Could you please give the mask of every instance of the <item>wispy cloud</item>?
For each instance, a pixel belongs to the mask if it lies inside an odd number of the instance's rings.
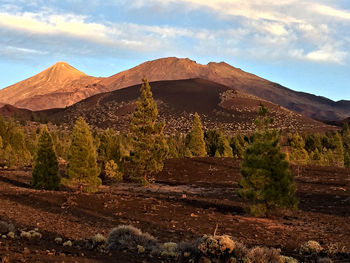
[[[279,60],[284,59],[309,61],[313,62],[342,64],[348,58],[347,41],[350,37],[350,32],[339,34],[340,27],[350,24],[350,11],[337,8],[333,4],[338,1],[323,0],[321,4],[314,0],[307,1],[291,0],[215,0],[136,0],[131,3],[125,0],[116,1],[112,0],[104,1],[105,5],[113,5],[121,8],[126,6],[130,9],[139,10],[145,7],[156,4],[164,8],[181,5],[177,12],[202,12],[209,19],[214,13],[215,19],[221,20],[222,28],[212,28],[205,19],[202,26],[193,27],[167,24],[157,25],[138,22],[118,22],[106,19],[99,19],[85,14],[69,13],[51,9],[47,7],[30,11],[21,9],[15,1],[7,0],[0,4],[0,42],[2,46],[8,46],[7,50],[16,47],[21,54],[25,50],[39,50],[44,53],[70,53],[85,55],[99,55],[103,54],[119,56],[125,53],[156,52],[160,55],[173,54],[178,55],[214,53],[219,56],[227,55],[248,57],[255,59]],[[45,3],[38,0],[31,4],[37,7]],[[102,5],[102,1],[94,0],[94,7]],[[75,0],[75,4],[86,5],[85,1]],[[227,28],[227,24],[233,24],[232,28]],[[7,52],[1,52],[1,57]]]
[[[344,39],[350,35],[350,31],[343,35],[338,33],[345,22],[346,24],[350,18],[350,10],[345,10],[331,6],[340,1],[323,0],[323,4],[319,4],[316,0],[305,1],[293,0],[252,0],[248,1],[244,0],[218,0],[214,1],[208,0],[136,0],[138,6],[147,5],[151,2],[156,2],[161,5],[170,5],[181,2],[189,10],[200,10],[214,13],[226,21],[236,21],[245,30],[250,33],[243,39],[241,51],[246,54],[254,54],[254,57],[260,57],[264,56],[268,53],[272,54],[276,59],[288,56],[291,59],[302,59],[316,62],[343,63],[347,56],[347,50]],[[249,49],[245,48],[249,45]]]

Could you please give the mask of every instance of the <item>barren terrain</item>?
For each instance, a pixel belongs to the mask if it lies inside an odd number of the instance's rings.
[[[142,78],[146,76],[149,81],[177,80],[199,78],[217,83],[238,91],[253,95],[309,117],[319,120],[340,120],[350,116],[350,102],[345,100],[335,101],[319,96],[292,90],[253,74],[247,72],[223,62],[217,63],[213,62],[203,65],[187,58],[168,57],[145,62],[137,66],[106,78],[99,78],[88,76],[66,63],[60,62],[32,77],[0,90],[0,104],[10,104],[17,107],[35,110],[58,108],[63,108],[96,94],[104,92],[118,90],[141,83]]]
[[[287,212],[265,218],[248,217],[243,208],[246,202],[237,196],[237,183],[239,179],[239,161],[227,158],[168,159],[163,171],[157,175],[155,183],[147,187],[140,187],[131,183],[121,183],[102,187],[96,194],[79,194],[67,189],[55,191],[32,190],[29,185],[31,170],[17,171],[0,170],[0,220],[11,221],[17,229],[30,230],[36,228],[43,235],[41,239],[34,240],[14,239],[0,239],[0,258],[13,262],[162,262],[167,260],[158,258],[151,258],[135,253],[121,252],[111,255],[100,253],[83,248],[83,240],[99,233],[106,235],[112,228],[121,224],[130,224],[156,237],[162,242],[172,241],[177,242],[194,240],[203,234],[212,234],[218,224],[217,234],[228,234],[250,246],[263,245],[281,248],[282,253],[298,258],[297,248],[307,240],[317,240],[322,246],[345,252],[350,250],[350,169],[317,167],[293,167],[298,186],[299,210],[294,212]],[[53,242],[56,237],[73,240],[73,247],[64,247]],[[350,262],[349,254],[344,253],[335,255],[334,262]]]

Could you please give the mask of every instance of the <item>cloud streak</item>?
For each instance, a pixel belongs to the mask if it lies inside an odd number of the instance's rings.
[[[222,25],[223,29],[211,28],[204,21],[202,27],[171,26],[166,24],[160,25],[152,25],[144,23],[126,22],[117,22],[106,19],[94,20],[92,16],[66,12],[45,8],[38,11],[24,11],[12,1],[7,1],[1,6],[0,19],[0,45],[9,52],[1,52],[0,56],[10,56],[16,53],[30,56],[69,52],[73,54],[100,56],[103,52],[107,56],[119,56],[125,52],[185,55],[193,53],[200,55],[212,53],[218,56],[240,56],[263,60],[279,60],[284,59],[308,61],[312,62],[344,64],[348,57],[347,44],[349,45],[350,31],[341,36],[338,32],[343,23],[350,23],[350,11],[340,9],[327,4],[336,2],[324,1],[320,4],[313,0],[307,2],[295,0],[278,1],[274,0],[218,0],[214,1],[204,0],[139,0],[129,4],[125,1],[111,1],[107,3],[121,8],[128,4],[131,9],[140,9],[155,4],[167,8],[175,4],[183,7],[179,12],[203,12],[208,18],[213,13]],[[235,25],[231,28],[225,26],[228,22]],[[40,53],[30,52],[30,50],[39,50]],[[94,7],[102,3],[95,1]]]

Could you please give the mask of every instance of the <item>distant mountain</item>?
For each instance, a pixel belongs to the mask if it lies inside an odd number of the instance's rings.
[[[170,135],[179,132],[186,132],[190,129],[192,122],[192,113],[199,112],[205,129],[221,129],[227,133],[233,133],[239,130],[248,133],[254,130],[254,123],[259,105],[263,103],[269,108],[271,115],[274,119],[274,126],[279,129],[295,131],[316,131],[328,130],[333,128],[304,116],[262,99],[208,80],[198,79],[190,79],[186,80],[160,81],[150,83],[153,94],[158,106],[159,114],[159,119],[165,121],[166,125],[165,132]],[[64,109],[54,109],[28,113],[27,110],[22,109],[24,119],[40,120],[44,121],[49,120],[64,125],[73,125],[78,116],[83,116],[92,126],[103,128],[110,127],[123,132],[128,131],[130,115],[135,110],[135,102],[139,94],[140,84],[115,91],[95,95]],[[6,112],[13,111],[17,117],[21,117],[19,111],[12,108]],[[4,107],[0,109],[2,115]]]
[[[97,82],[101,79],[99,78],[91,77],[64,62],[59,62],[47,69],[32,77],[0,90],[0,104],[10,104],[16,107],[37,110],[55,108],[63,108],[97,93],[105,91],[103,89],[99,89]]]
[[[272,102],[315,119],[322,120],[331,120],[342,119],[350,116],[350,101],[343,101],[335,102],[326,98],[302,92],[296,92],[280,85],[241,70],[223,62],[219,63],[215,63],[211,62],[206,65],[199,64],[189,59],[182,59],[171,57],[149,61],[100,81],[101,85],[105,86],[107,90],[111,91],[140,83],[143,76],[147,77],[149,81],[186,79],[193,78],[198,78],[210,80],[229,87],[230,88],[248,93]]]
[[[66,63],[58,63],[35,76],[0,91],[0,103],[10,104],[19,107],[35,110],[54,108],[64,108],[90,96],[103,92],[112,91],[139,84],[145,75],[149,81],[175,80],[199,78],[212,81],[226,86],[232,89],[256,96],[302,114],[318,120],[340,120],[350,116],[350,101],[343,101],[335,102],[326,98],[302,92],[296,92],[280,85],[241,70],[223,62],[219,63],[211,62],[204,66],[186,58],[182,59],[171,57],[145,62],[135,67],[106,78],[95,78],[84,74]]]

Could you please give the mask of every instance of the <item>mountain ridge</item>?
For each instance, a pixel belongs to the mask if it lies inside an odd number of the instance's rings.
[[[257,97],[208,80],[193,78],[195,79],[173,80],[150,82],[153,95],[158,107],[159,121],[164,121],[166,124],[164,132],[168,134],[174,134],[178,132],[187,133],[192,126],[192,116],[196,111],[200,114],[204,129],[220,129],[229,135],[239,131],[249,134],[255,129],[254,122],[260,104],[263,104],[269,108],[269,114],[274,120],[274,127],[279,129],[293,131],[311,131],[330,130],[334,128]],[[73,126],[76,119],[81,116],[85,118],[91,126],[105,129],[112,128],[121,132],[127,132],[131,115],[135,108],[135,103],[139,95],[140,84],[128,87],[94,95],[63,109],[55,109],[33,112],[26,110],[19,110],[11,106],[0,108],[0,114],[11,116],[22,117],[23,120],[37,120],[45,122],[49,120],[57,124]]]
[[[168,57],[144,62],[132,68],[118,73],[106,78],[98,78],[86,75],[64,62],[60,62],[50,67],[51,71],[56,73],[60,77],[55,78],[50,75],[46,78],[47,86],[44,82],[35,83],[35,77],[41,73],[35,75],[33,81],[35,85],[26,84],[25,87],[21,87],[23,81],[13,85],[0,91],[0,104],[11,104],[17,107],[27,108],[33,110],[39,110],[53,108],[64,108],[90,96],[103,92],[107,92],[116,90],[131,86],[140,84],[142,78],[146,76],[149,81],[177,80],[199,78],[209,80],[226,86],[232,89],[241,91],[275,103],[289,109],[318,120],[339,120],[344,119],[350,116],[350,101],[343,100],[339,101],[334,101],[324,97],[289,89],[279,84],[265,79],[251,73],[246,72],[241,69],[230,65],[225,62],[209,62],[205,66],[187,58]],[[69,80],[60,82],[55,79],[66,79],[56,72],[62,68],[71,72],[73,77]],[[14,88],[21,91],[19,93],[14,92],[7,97],[5,93],[10,93]],[[32,92],[26,93],[29,87],[35,90]]]

